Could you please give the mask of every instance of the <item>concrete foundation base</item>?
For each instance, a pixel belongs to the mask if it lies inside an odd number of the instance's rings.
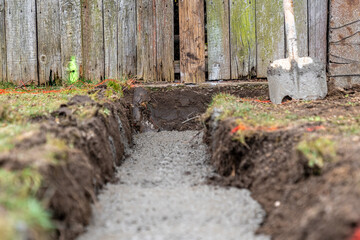
[[[271,64],[268,69],[268,79],[270,98],[271,101],[276,104],[281,104],[283,99],[288,96],[294,99],[310,100],[321,99],[326,96],[328,91],[326,77],[326,69],[323,63],[317,61],[307,57],[297,59],[297,61],[288,59],[284,59],[278,60]]]

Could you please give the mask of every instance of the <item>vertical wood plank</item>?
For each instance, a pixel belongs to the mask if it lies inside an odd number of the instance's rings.
[[[309,7],[308,5],[309,21],[308,19],[309,25],[309,53],[310,57],[316,58],[321,61],[325,64],[327,57],[327,42],[328,20],[328,0],[324,0],[320,1],[316,0],[308,0]]]
[[[60,8],[58,0],[37,0],[37,13],[38,35],[38,48],[39,76],[39,80],[40,84],[42,84],[49,81],[50,77],[54,81],[61,78],[61,50],[60,27]]]
[[[103,7],[103,0],[82,0],[82,31],[83,53],[83,64],[84,78],[90,80],[99,80],[104,78],[105,72],[104,50]]]
[[[299,55],[300,57],[304,57],[309,56],[308,39],[308,0],[296,0],[298,1],[294,1],[294,11],[296,27],[298,44],[298,49]],[[287,50],[286,52],[286,57],[287,55]]]
[[[156,67],[157,65],[156,71],[157,81],[164,81],[173,82],[175,77],[174,72],[174,15],[173,0],[156,0],[156,35],[157,41],[156,52],[157,56]]]
[[[5,21],[5,4],[4,0],[0,0],[0,81],[7,81],[6,76],[6,40]]]
[[[104,6],[104,45],[105,51],[104,55],[105,59],[105,78],[116,79],[118,76],[117,68],[118,62],[117,50],[118,40],[118,0],[106,0],[103,2]]]
[[[230,0],[230,28],[231,50],[231,79],[239,79],[243,77],[251,77],[256,75],[256,31],[255,8],[255,1],[251,0]]]
[[[180,31],[180,69],[181,81],[187,83],[200,83],[205,81],[205,43],[204,10],[204,1],[198,0],[180,0],[179,9]]]
[[[209,80],[227,80],[231,78],[230,52],[229,25],[229,1],[217,0],[206,0],[207,20],[207,28],[208,50],[208,75]]]
[[[154,81],[156,78],[156,27],[154,21],[155,9],[154,0],[137,0],[137,22],[138,26],[137,39],[137,77],[146,81]]]
[[[82,75],[82,42],[81,35],[82,37],[81,28],[81,0],[59,0],[60,4],[60,16],[61,22],[60,26],[61,30],[61,50],[62,72],[62,78],[67,81],[69,78],[68,66],[72,56],[74,56],[79,69],[80,75]]]
[[[284,23],[283,4],[283,0],[256,0],[256,15],[257,37],[257,78],[265,78],[267,75],[267,69],[270,63],[275,60],[285,58],[285,44]]]
[[[37,61],[36,14],[35,0],[7,0],[5,3],[6,15],[6,19],[5,21],[6,25],[7,71],[7,76],[9,80],[18,84],[29,82],[39,83],[38,82]]]
[[[139,39],[137,39],[136,30],[137,29],[136,22],[136,0],[119,0],[118,25],[118,77],[121,78],[125,76],[137,75],[137,40],[139,43]],[[142,6],[140,1],[138,1],[139,6],[138,7]],[[143,23],[140,21],[139,26]],[[141,56],[144,58],[146,56]]]
[[[331,0],[330,5],[330,20],[329,43],[329,74],[332,76],[360,76],[360,33],[360,0]]]

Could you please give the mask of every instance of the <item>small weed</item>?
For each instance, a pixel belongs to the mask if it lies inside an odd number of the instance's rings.
[[[307,160],[307,167],[314,169],[316,173],[320,173],[325,163],[334,161],[336,158],[336,143],[331,139],[327,137],[316,137],[311,139],[306,139],[300,142],[297,147],[297,151],[303,155]]]
[[[68,82],[69,84],[73,84],[78,81],[79,77],[79,72],[78,67],[76,61],[76,57],[74,56],[72,56],[68,66],[67,72],[68,70]]]
[[[325,121],[322,117],[318,116],[311,116],[307,118],[308,121],[313,122],[324,122]]]
[[[105,108],[101,111],[105,114],[103,115],[110,116],[111,112],[108,108]]]

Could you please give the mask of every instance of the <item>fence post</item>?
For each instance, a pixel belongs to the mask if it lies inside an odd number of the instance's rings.
[[[124,76],[137,75],[137,37],[136,15],[136,0],[119,0],[118,19],[118,77],[121,78]]]
[[[60,8],[58,0],[37,0],[37,14],[38,36],[38,47],[39,79],[40,84],[48,82],[51,74],[51,79],[54,80],[61,79],[61,52],[60,29]]]
[[[205,82],[205,47],[204,4],[204,0],[180,0],[179,7],[180,31],[180,69],[181,81],[185,83],[198,83]]]
[[[156,79],[156,23],[154,23],[154,15],[156,14],[155,9],[155,5],[154,0],[137,0],[137,23],[138,27],[137,34],[137,77],[146,81],[155,81]]]
[[[321,61],[325,64],[327,59],[327,42],[328,20],[328,0],[319,1],[317,0],[308,0],[308,9],[309,17],[308,15],[309,33],[309,53],[310,57],[314,57]]]
[[[229,14],[229,1],[217,0],[206,0],[207,31],[208,47],[208,68],[209,80],[228,80],[231,78],[230,49]]]
[[[174,8],[173,4],[174,0],[156,0],[156,33],[157,43],[156,52],[157,64],[156,62],[157,81],[164,81],[173,82],[175,77],[174,72]]]
[[[239,79],[245,77],[251,77],[256,75],[256,30],[255,5],[255,1],[241,0],[230,0],[230,28],[231,50],[231,79]]]
[[[285,44],[284,23],[283,4],[283,0],[256,0],[256,12],[257,44],[257,78],[265,78],[267,75],[267,69],[271,61],[273,61],[277,59],[281,59],[285,57]]]
[[[60,0],[60,17],[61,21],[60,25],[61,31],[61,50],[62,72],[62,78],[65,80],[69,78],[68,66],[72,56],[74,56],[79,69],[80,75],[83,75],[82,58],[82,42],[81,35],[82,37],[81,26],[81,0]]]
[[[103,18],[104,24],[104,42],[105,74],[105,78],[116,79],[118,76],[117,66],[118,64],[118,57],[117,50],[118,42],[117,44],[118,38],[118,0],[104,0],[103,4],[104,14]]]
[[[5,21],[5,7],[4,0],[0,0],[0,81],[7,81],[6,74],[6,42]]]
[[[98,80],[103,79],[105,74],[104,49],[104,45],[103,16],[103,0],[82,0],[82,31],[83,53],[83,64],[84,78],[90,80]]]
[[[13,82],[19,84],[27,82],[28,83],[32,82],[38,84],[37,57],[37,52],[36,19],[36,11],[35,0],[25,0],[21,1],[15,0],[6,0],[5,5],[6,17],[5,22],[6,26],[7,70],[7,77]]]

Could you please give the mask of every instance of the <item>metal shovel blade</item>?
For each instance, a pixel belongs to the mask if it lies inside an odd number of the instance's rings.
[[[324,98],[327,94],[326,69],[324,63],[308,57],[299,58],[298,53],[296,33],[294,12],[293,9],[293,0],[284,0],[284,7],[286,28],[286,32],[288,52],[288,58],[274,61],[268,68],[267,74],[269,87],[270,99],[274,104],[281,104],[283,99],[288,96],[294,99],[312,100]]]

